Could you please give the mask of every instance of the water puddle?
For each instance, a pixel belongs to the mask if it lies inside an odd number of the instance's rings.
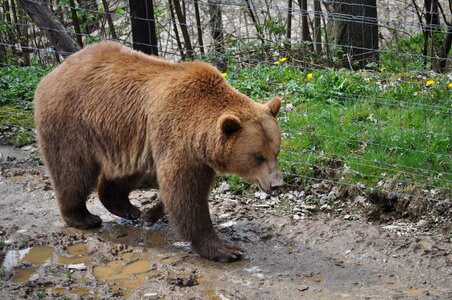
[[[148,254],[129,252],[128,253],[124,253],[119,256],[119,260],[112,261],[103,266],[95,266],[93,269],[93,275],[97,280],[114,281],[118,281],[113,288],[113,290],[122,290],[124,295],[144,283],[146,277],[150,275],[152,264]]]
[[[6,253],[4,260],[2,265],[5,269],[10,270],[21,264],[24,264],[24,267],[16,269],[14,277],[12,278],[12,282],[17,283],[25,281],[29,279],[37,270],[39,266],[43,264],[47,261],[52,257],[54,252],[54,248],[45,246],[38,246],[36,247],[17,250],[11,250]]]
[[[417,297],[421,296],[424,290],[425,289],[417,288],[413,288],[409,289],[405,291],[405,295],[409,297]]]
[[[86,255],[88,252],[88,246],[85,244],[76,244],[67,247],[66,252],[70,255]]]
[[[321,274],[313,274],[311,275],[305,275],[305,278],[310,281],[314,282],[319,283],[325,280],[325,276]]]
[[[172,257],[164,258],[160,260],[161,263],[166,264],[174,264],[182,260],[181,259],[181,258],[174,256]]]
[[[231,298],[225,295],[221,292],[217,290],[208,290],[204,292],[203,295],[202,299],[209,300],[222,300],[229,299]]]
[[[94,296],[96,299],[98,294],[97,292],[92,293],[90,288],[85,287],[71,288],[58,287],[55,287],[52,289],[52,293],[58,295],[66,295],[71,294],[79,296]]]
[[[37,271],[38,267],[31,267],[27,268],[21,268],[17,269],[13,278],[12,277],[12,282],[15,283],[20,283],[29,280],[30,277]]]
[[[147,230],[140,226],[126,226],[122,225],[112,224],[113,225],[108,225],[99,232],[99,236],[103,239],[109,242],[131,245],[136,245],[148,247],[153,247],[161,245],[165,245],[169,243],[167,238],[164,233],[157,230]]]

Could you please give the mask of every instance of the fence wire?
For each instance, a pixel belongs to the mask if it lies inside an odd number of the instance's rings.
[[[31,126],[17,125],[15,119],[33,119],[31,108],[32,92],[14,92],[19,84],[13,85],[10,70],[45,67],[49,70],[63,61],[72,52],[53,45],[47,32],[69,35],[80,48],[100,40],[114,40],[131,47],[135,43],[131,25],[133,20],[154,21],[159,55],[172,60],[199,59],[210,61],[224,73],[235,88],[261,101],[277,94],[286,100],[280,117],[284,139],[281,160],[286,176],[308,181],[325,180],[339,185],[362,186],[362,181],[371,188],[385,190],[387,185],[397,183],[400,191],[406,194],[407,187],[417,184],[427,191],[438,190],[450,197],[452,186],[452,117],[452,84],[450,46],[452,35],[452,8],[449,1],[393,0],[356,0],[350,1],[288,0],[185,0],[153,1],[154,17],[131,17],[128,1],[64,0],[2,0],[0,7],[0,130],[18,126],[33,131]],[[36,25],[21,5],[26,2],[44,5],[63,26],[59,29],[52,26]]]

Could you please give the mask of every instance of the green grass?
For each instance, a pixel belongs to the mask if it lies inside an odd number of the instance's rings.
[[[229,71],[227,77],[231,84],[240,91],[262,102],[274,95],[282,95],[287,104],[294,105],[292,110],[280,113],[279,120],[286,137],[283,141],[280,159],[282,167],[287,173],[293,173],[307,177],[317,177],[314,166],[326,167],[333,157],[351,169],[340,182],[351,183],[361,182],[369,185],[374,185],[381,180],[395,179],[408,186],[414,184],[450,189],[452,166],[451,116],[452,104],[451,97],[452,89],[446,76],[434,75],[425,78],[417,74],[403,74],[380,72],[351,72],[347,70],[319,70],[312,72],[312,79],[307,78],[309,73],[292,67],[288,64],[267,66],[261,65],[253,68]],[[431,78],[435,83],[430,85],[425,84]]]
[[[289,60],[277,65],[258,65],[253,67],[228,70],[227,79],[238,90],[261,102],[267,101],[274,95],[283,96],[285,103],[279,117],[284,136],[280,158],[283,171],[305,178],[318,177],[318,171],[327,168],[333,158],[340,162],[340,166],[349,168],[349,172],[341,175],[341,182],[354,184],[360,182],[373,186],[382,180],[396,179],[404,186],[418,185],[425,187],[437,187],[450,192],[452,176],[452,143],[451,139],[452,125],[452,88],[448,86],[452,81],[445,76],[431,73],[384,71],[379,72],[338,70],[324,70],[306,71],[294,68]],[[22,128],[10,143],[19,146],[28,143],[34,138],[30,129],[34,127],[31,101],[37,83],[52,67],[21,67],[0,68],[0,127],[15,126]],[[248,185],[234,177],[229,181],[233,189],[247,189]],[[427,85],[427,80],[434,80],[433,84]],[[290,103],[293,109],[286,109]]]

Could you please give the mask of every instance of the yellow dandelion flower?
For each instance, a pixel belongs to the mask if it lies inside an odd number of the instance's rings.
[[[379,71],[381,72],[383,72],[387,69],[385,68],[380,68]]]
[[[432,85],[436,82],[435,81],[431,79],[427,81],[426,84],[427,86]]]
[[[274,64],[275,65],[277,65],[281,63],[279,61],[275,61]]]
[[[288,59],[284,57],[283,57],[279,59],[279,62],[283,63],[284,62]]]
[[[452,82],[447,85],[449,86],[447,87],[452,88]]]
[[[227,73],[222,73],[222,75],[225,79],[227,77]]]
[[[313,73],[309,73],[308,72],[307,77],[309,80],[313,78]]]

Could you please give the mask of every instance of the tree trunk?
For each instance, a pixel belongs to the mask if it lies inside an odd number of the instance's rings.
[[[446,37],[440,51],[439,58],[438,67],[438,71],[443,73],[447,72],[447,58],[451,48],[452,42],[452,24],[451,24],[449,25],[448,26],[448,30],[446,36]]]
[[[292,22],[293,4],[293,0],[288,0],[288,12],[287,23],[286,38],[289,45],[290,45],[292,26]]]
[[[104,11],[109,27],[109,31],[112,38],[116,40],[117,38],[117,37],[114,25],[109,8],[109,3],[106,1],[108,0],[102,0]]]
[[[79,21],[77,14],[76,7],[75,9],[75,4],[74,0],[69,0],[69,2],[71,14],[73,24],[77,42],[82,49],[83,47],[83,43],[82,38]]]
[[[258,38],[261,40],[262,44],[266,44],[265,43],[262,24],[261,26],[259,23],[259,21],[255,15],[253,11],[253,9],[251,5],[250,0],[245,0],[247,7],[248,13],[256,29]]]
[[[47,6],[41,2],[38,2],[30,0],[17,0],[19,4],[26,12],[33,21],[37,25],[47,38],[55,47],[63,57],[66,57],[80,49],[80,48],[73,38],[67,33],[64,27],[56,17],[52,14]]]
[[[184,41],[185,49],[188,57],[193,55],[193,49],[191,43],[190,37],[189,35],[187,23],[185,15],[183,13],[179,0],[173,0],[174,10],[175,8],[176,15],[178,19]]]
[[[301,11],[302,17],[302,40],[305,42],[309,42],[311,50],[313,50],[312,44],[312,40],[310,35],[308,17],[308,11],[307,0],[298,0],[298,3]]]
[[[325,0],[325,4],[329,13],[331,20],[327,29],[332,43],[343,48],[346,59],[341,66],[353,68],[356,66],[361,69],[366,67],[370,63],[378,63],[378,26],[376,0]]]
[[[314,0],[314,26],[313,30],[314,42],[314,47],[316,55],[319,56],[322,54],[321,30],[321,21],[322,11],[321,4],[320,0]]]
[[[220,4],[215,0],[208,0],[208,9],[210,17],[209,22],[211,30],[212,37],[214,42],[214,54],[216,58],[215,64],[219,70],[225,71],[227,66],[223,56],[224,48],[224,42],[223,27],[221,9]]]
[[[173,4],[171,0],[168,1],[169,5],[169,9],[172,23],[176,41],[182,60],[186,59],[185,58],[185,54],[183,50],[182,44],[180,38],[176,20],[175,15]]]
[[[200,17],[199,4],[199,0],[194,0],[194,5],[196,22],[197,32],[198,37],[198,41],[200,49],[201,54],[203,55],[205,54],[203,42],[202,30],[202,26]]]

